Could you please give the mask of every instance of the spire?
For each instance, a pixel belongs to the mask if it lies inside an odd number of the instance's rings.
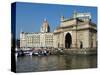
[[[64,16],[61,16],[61,19],[59,20],[63,21],[64,20]]]

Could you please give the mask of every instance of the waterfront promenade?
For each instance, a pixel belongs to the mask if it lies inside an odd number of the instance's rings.
[[[81,49],[77,49],[73,48],[75,49],[69,49],[57,50],[50,50],[50,52],[52,55],[55,54],[66,54],[64,55],[69,54],[97,54],[97,48],[90,48],[84,49],[86,48]]]

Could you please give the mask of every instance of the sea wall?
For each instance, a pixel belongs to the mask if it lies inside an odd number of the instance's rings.
[[[97,54],[97,50],[98,49],[94,48],[89,49],[91,48],[87,49],[65,49],[60,51],[58,50],[54,50],[50,51],[51,56],[52,55],[55,54],[59,55],[57,54]]]

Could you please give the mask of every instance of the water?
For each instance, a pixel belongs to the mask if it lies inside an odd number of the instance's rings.
[[[61,70],[76,69],[91,68],[96,68],[97,66],[97,60],[96,55],[53,55],[49,56],[30,56],[18,57],[16,61],[16,71],[19,72],[33,72],[44,71],[48,71]]]

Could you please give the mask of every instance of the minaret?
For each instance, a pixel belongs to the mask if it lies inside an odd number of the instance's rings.
[[[42,25],[40,29],[40,32],[50,32],[50,28],[46,18],[45,18]]]

